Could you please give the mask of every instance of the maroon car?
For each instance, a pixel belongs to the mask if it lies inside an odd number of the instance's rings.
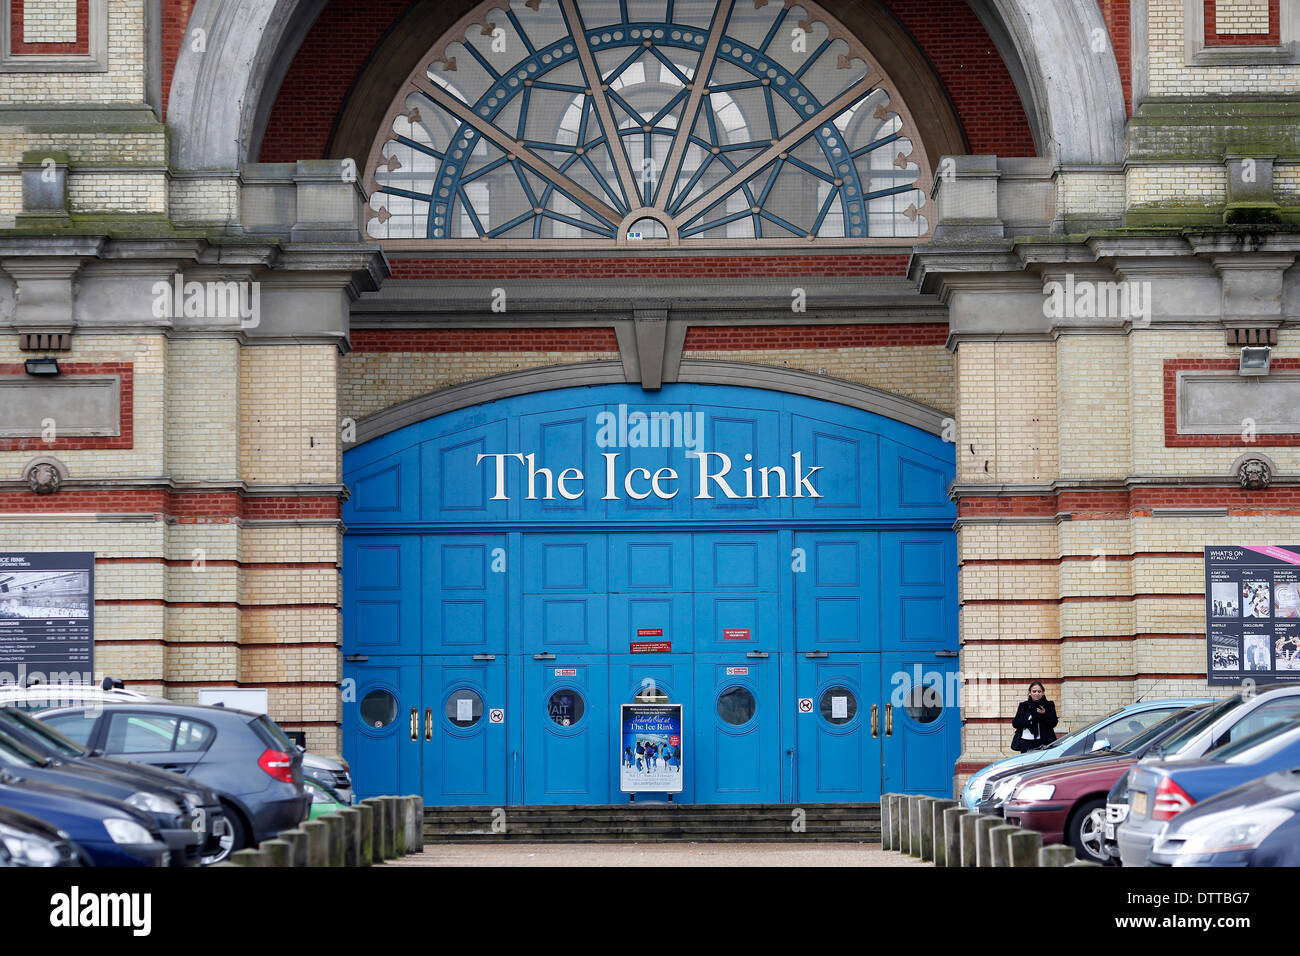
[[[1034,773],[1021,782],[1002,807],[1007,823],[1042,832],[1044,844],[1069,843],[1080,858],[1097,862],[1108,862],[1103,847],[1106,795],[1115,784],[1137,761],[1137,757],[1126,756],[1107,759],[1085,760]]]

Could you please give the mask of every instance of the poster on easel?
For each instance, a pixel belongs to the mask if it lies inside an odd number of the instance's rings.
[[[620,791],[626,793],[680,793],[684,790],[682,704],[666,704],[624,703],[620,707],[618,742]]]

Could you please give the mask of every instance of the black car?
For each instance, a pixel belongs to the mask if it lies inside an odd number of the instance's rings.
[[[116,756],[183,775],[217,791],[230,826],[222,844],[233,850],[255,845],[302,821],[309,811],[310,799],[302,784],[302,753],[268,716],[234,709],[172,703],[132,701],[83,705],[45,710],[33,716],[94,753]]]
[[[1300,767],[1270,774],[1205,799],[1172,818],[1156,842],[1147,863],[1152,866],[1216,866],[1237,867],[1300,866]]]
[[[213,858],[219,854],[220,840],[228,826],[218,795],[211,789],[146,766],[104,757],[91,756],[84,748],[16,708],[0,706],[0,741],[14,741],[44,762],[28,771],[29,776],[42,780],[58,773],[69,779],[51,778],[55,782],[120,799],[151,813],[172,853],[174,866],[198,865],[205,856]]]
[[[0,807],[0,867],[73,867],[83,865],[80,851],[66,832],[30,814]]]

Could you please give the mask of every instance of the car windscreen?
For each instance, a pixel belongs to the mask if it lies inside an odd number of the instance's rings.
[[[1189,722],[1179,731],[1153,749],[1152,753],[1156,755],[1174,754],[1180,750],[1204,729],[1215,722],[1218,718],[1242,704],[1241,695],[1235,695],[1214,705]]]
[[[1250,764],[1266,759],[1300,741],[1300,722],[1293,718],[1276,721],[1246,736],[1208,752],[1205,759],[1223,763]]]
[[[39,766],[46,763],[45,759],[20,743],[7,735],[0,734],[0,763],[6,764],[10,766],[25,767]]]
[[[1109,749],[1117,753],[1131,754],[1140,750],[1152,741],[1163,735],[1186,719],[1194,711],[1190,709],[1185,709],[1176,712],[1164,718],[1147,728],[1113,746]]]
[[[1050,745],[1051,749],[1064,751],[1073,743],[1080,740],[1123,713],[1123,707],[1082,728],[1056,740]]]
[[[37,738],[57,754],[64,757],[72,757],[85,756],[86,750],[67,737],[52,728],[45,725],[15,707],[0,707],[0,726],[10,725]]]

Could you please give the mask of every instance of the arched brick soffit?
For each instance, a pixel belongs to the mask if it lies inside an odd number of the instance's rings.
[[[368,416],[357,422],[357,444],[366,443],[400,428],[460,409],[521,395],[564,388],[626,383],[622,362],[605,361],[522,370],[451,387],[414,398]],[[687,384],[712,384],[750,387],[806,396],[871,412],[940,436],[949,420],[941,411],[897,395],[866,386],[798,370],[748,364],[717,361],[683,360],[676,382]]]
[[[188,26],[206,30],[206,52],[182,44],[170,93],[168,118],[174,165],[182,169],[234,169],[256,158],[263,129],[286,69],[327,0],[197,0]],[[1115,163],[1122,157],[1125,118],[1122,91],[1115,59],[1096,55],[1090,47],[1095,30],[1106,28],[1095,0],[969,0],[1003,55],[1022,93],[1041,153],[1066,163]],[[474,4],[465,0],[419,0],[403,23],[421,23],[421,29],[394,29],[371,59],[338,121],[330,148],[331,156],[364,156],[378,131],[375,125],[412,66]],[[932,157],[966,150],[952,107],[912,42],[882,45],[880,33],[897,26],[872,0],[827,0],[822,6],[867,43],[915,115],[926,152]],[[375,115],[364,112],[372,96],[379,105]],[[389,77],[387,88],[376,78]]]

